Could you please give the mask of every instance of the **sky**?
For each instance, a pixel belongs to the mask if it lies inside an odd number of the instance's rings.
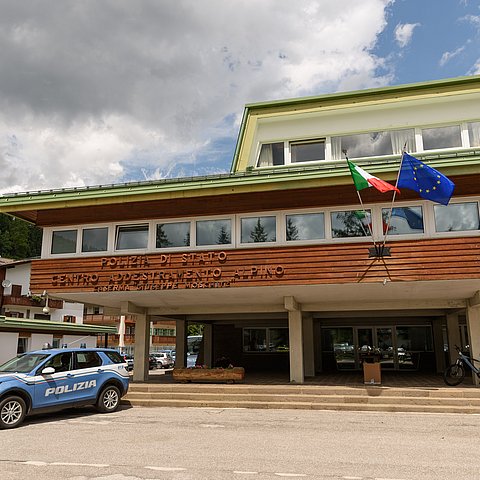
[[[224,173],[230,169],[245,104],[259,102],[480,74],[480,0],[66,0],[0,0],[0,194]]]

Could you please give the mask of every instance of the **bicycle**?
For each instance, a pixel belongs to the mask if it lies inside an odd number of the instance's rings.
[[[480,369],[475,366],[474,362],[480,362],[480,360],[470,357],[462,353],[459,347],[455,345],[455,349],[456,349],[458,353],[458,357],[455,363],[446,368],[443,376],[446,384],[450,386],[455,386],[460,384],[464,380],[466,371],[466,366],[470,368],[474,374],[476,374],[479,379],[480,377]]]

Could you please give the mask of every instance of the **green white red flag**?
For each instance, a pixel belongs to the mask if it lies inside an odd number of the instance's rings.
[[[365,188],[371,187],[375,188],[382,193],[390,191],[395,191],[398,193],[400,193],[399,189],[393,185],[374,176],[370,174],[352,162],[347,159],[347,161],[352,177],[354,183],[357,191],[359,191]]]

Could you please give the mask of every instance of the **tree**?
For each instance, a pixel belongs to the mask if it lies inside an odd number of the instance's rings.
[[[261,223],[261,219],[259,217],[258,219],[254,229],[250,234],[250,238],[251,238],[253,242],[258,243],[263,242],[267,242],[268,240],[268,233],[266,232],[264,227]]]
[[[168,237],[164,230],[164,225],[160,223],[157,227],[156,238],[156,244],[157,248],[165,247],[169,247],[173,245],[172,244],[168,239]]]
[[[190,336],[195,336],[202,335],[203,333],[203,324],[189,324],[187,328],[187,335]]]
[[[42,233],[41,229],[22,220],[8,216],[4,214],[0,214],[0,256],[5,258],[18,259],[32,258],[40,256],[41,249]]]
[[[217,244],[231,244],[230,235],[227,231],[225,226],[222,226],[217,239]]]
[[[298,229],[296,225],[293,222],[291,218],[287,218],[286,231],[286,240],[288,241],[297,240],[298,238]]]

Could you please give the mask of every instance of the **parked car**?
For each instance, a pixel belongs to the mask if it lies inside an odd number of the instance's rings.
[[[151,355],[156,359],[158,368],[173,368],[174,364],[174,362],[172,358],[168,353],[164,352],[156,352]]]
[[[159,368],[159,364],[157,359],[158,358],[153,355],[149,355],[149,370]]]
[[[11,429],[21,425],[26,415],[48,411],[87,405],[94,405],[98,411],[106,413],[116,411],[120,404],[120,398],[128,392],[129,376],[124,360],[116,350],[104,349],[64,348],[33,351],[17,356],[0,366],[0,429]]]
[[[132,371],[133,370],[134,362],[134,358],[132,355],[124,354],[120,353],[122,354],[120,354],[124,361],[127,365],[127,369],[128,371]]]

